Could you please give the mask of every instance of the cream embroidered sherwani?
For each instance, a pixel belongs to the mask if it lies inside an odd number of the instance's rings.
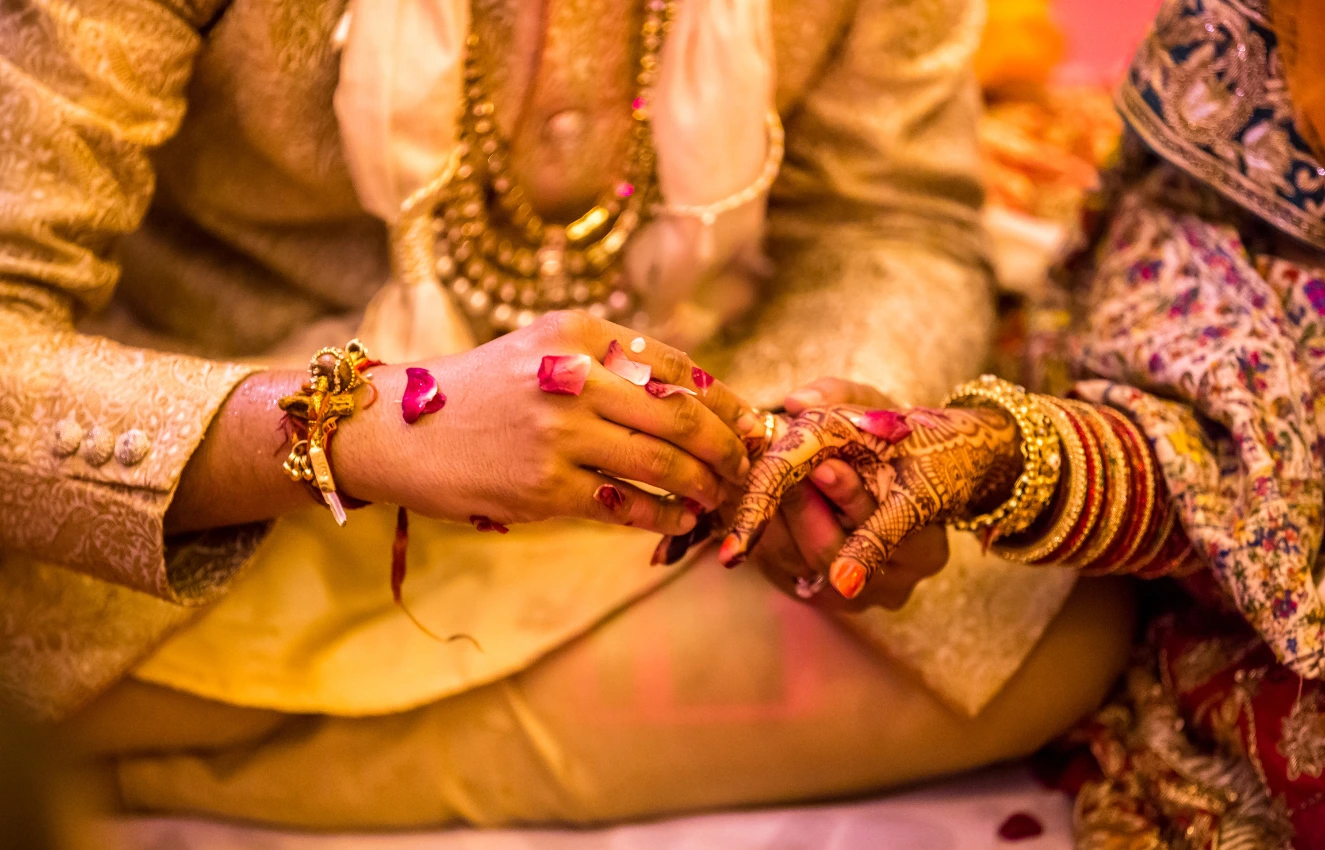
[[[0,7],[0,694],[40,717],[64,716],[128,672],[215,698],[295,710],[371,715],[437,699],[521,668],[667,579],[640,560],[652,543],[637,531],[556,525],[492,541],[440,523],[419,525],[435,544],[411,578],[417,608],[479,637],[488,651],[461,664],[444,658],[389,607],[384,571],[390,523],[367,511],[355,517],[361,549],[348,556],[320,513],[176,539],[164,538],[161,520],[187,461],[230,391],[265,357],[344,339],[315,337],[348,328],[387,275],[385,228],[362,210],[345,167],[332,102],[339,66],[332,35],[343,10],[340,0],[20,0]],[[973,124],[979,101],[967,67],[982,17],[969,0],[773,0],[778,106],[787,129],[787,159],[770,201],[767,248],[775,269],[745,317],[714,346],[713,362],[752,400],[768,402],[801,381],[832,374],[871,382],[905,400],[928,402],[980,367],[989,330],[989,280],[982,254]],[[863,617],[855,626],[918,670],[938,693],[972,712],[1014,672],[1070,589],[1071,578],[982,560],[965,554],[900,614]],[[596,67],[628,49],[610,3],[553,0],[547,73],[563,73],[554,98],[533,99],[514,142],[529,169],[604,161],[593,140],[618,98]],[[379,631],[375,638],[398,648],[401,667],[384,670],[364,651],[320,656],[303,629],[356,628],[346,606],[372,592]],[[521,3],[481,2],[476,18],[488,44],[524,56]],[[516,112],[504,71],[493,68],[499,119],[511,126]],[[263,634],[263,601],[309,618]],[[548,546],[562,555],[555,577],[526,568]],[[723,287],[729,270],[713,269],[711,287]]]

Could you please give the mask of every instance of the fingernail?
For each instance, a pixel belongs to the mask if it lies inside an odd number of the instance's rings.
[[[830,567],[830,581],[842,596],[848,599],[855,598],[862,591],[865,581],[865,571],[862,565],[850,559],[843,558],[834,561]]]
[[[619,509],[624,503],[624,497],[620,490],[614,485],[609,483],[599,486],[595,491],[593,495],[594,499],[613,511]]]
[[[705,511],[704,506],[698,501],[688,497],[682,497],[682,503],[685,509],[697,517]]]
[[[734,534],[730,534],[724,540],[720,547],[718,557],[721,564],[729,569],[737,566],[745,560],[745,554],[741,550],[740,539]]]
[[[688,512],[683,514],[678,523],[681,529],[682,534],[690,532],[695,526],[698,517],[694,514]]]
[[[793,401],[806,407],[812,407],[820,405],[824,403],[824,397],[819,391],[811,389],[795,390],[788,395],[788,400]]]
[[[737,478],[743,480],[748,474],[751,467],[751,463],[748,457],[742,457],[738,469],[738,473]]]
[[[764,427],[763,422],[751,412],[744,412],[738,418],[735,423],[737,431],[741,436],[746,437],[753,435],[757,432],[762,434]]]
[[[815,468],[811,473],[812,480],[817,484],[824,487],[830,487],[836,483],[837,477],[830,467],[822,465]]]

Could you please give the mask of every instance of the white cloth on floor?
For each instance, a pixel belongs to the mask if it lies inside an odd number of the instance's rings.
[[[823,850],[1071,850],[1071,803],[1068,796],[1041,788],[1021,766],[992,769],[900,793],[854,802],[719,813],[584,830],[566,829],[478,830],[462,828],[387,834],[310,834],[178,818],[134,818],[103,823],[107,847],[143,850],[549,850],[799,850],[806,847]],[[1014,813],[1027,813],[1043,826],[1043,835],[1007,842],[998,836],[999,827]]]

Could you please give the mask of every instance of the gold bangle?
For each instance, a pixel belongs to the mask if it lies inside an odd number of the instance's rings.
[[[1077,525],[1086,506],[1090,481],[1086,439],[1064,410],[1047,400],[1043,407],[1058,436],[1063,460],[1058,491],[1045,525],[1046,529],[1039,533],[1034,525],[1024,533],[992,545],[991,550],[1001,558],[1025,563],[1040,560],[1059,548]]]
[[[945,407],[989,406],[1001,409],[1012,416],[1020,434],[1020,449],[1023,460],[1023,471],[1014,483],[1012,493],[1007,501],[985,514],[973,517],[952,520],[948,523],[959,530],[992,532],[995,538],[1025,530],[1034,522],[1052,500],[1058,483],[1061,463],[1061,450],[1057,435],[1041,404],[1023,388],[988,374],[960,386],[943,402]]]

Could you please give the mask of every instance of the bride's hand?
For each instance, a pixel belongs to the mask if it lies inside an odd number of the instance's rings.
[[[871,578],[882,573],[902,542],[920,528],[956,515],[983,510],[1003,500],[1020,470],[1018,431],[1008,414],[994,409],[911,410],[898,413],[876,412],[859,405],[828,405],[806,408],[753,468],[730,534],[720,550],[720,559],[729,564],[741,560],[765,532],[787,492],[828,459],[842,459],[859,477],[879,506],[847,539],[828,568],[830,582],[847,598],[858,598]]]
[[[893,554],[885,569],[871,579],[859,596],[847,602],[838,594],[818,594],[816,590],[826,583],[829,569],[850,534],[876,512],[879,506],[854,469],[842,460],[829,459],[812,470],[808,478],[785,491],[779,510],[757,548],[755,560],[771,581],[787,592],[815,601],[820,606],[854,610],[876,606],[894,609],[903,606],[917,583],[941,569],[947,560],[946,533],[935,525],[906,538]],[[783,403],[788,413],[795,416],[812,406],[848,404],[874,409],[896,408],[895,402],[874,387],[837,378],[822,378],[791,392]]]
[[[379,367],[373,371],[379,403],[348,420],[337,440],[337,476],[346,493],[361,499],[399,504],[426,515],[462,521],[478,515],[500,523],[536,521],[556,517],[578,517],[635,526],[667,534],[682,534],[694,526],[695,516],[679,499],[658,497],[622,480],[638,481],[711,509],[719,503],[724,488],[742,480],[750,465],[743,445],[733,428],[745,405],[718,381],[699,394],[657,398],[601,365],[611,340],[617,340],[633,360],[650,365],[657,380],[697,390],[688,356],[649,338],[640,352],[630,347],[638,333],[582,313],[552,313],[523,329],[459,355],[424,362],[448,400],[442,409],[406,426],[399,410],[405,382],[403,367]],[[587,381],[578,397],[541,391],[537,375],[543,356],[587,354],[592,362]]]

